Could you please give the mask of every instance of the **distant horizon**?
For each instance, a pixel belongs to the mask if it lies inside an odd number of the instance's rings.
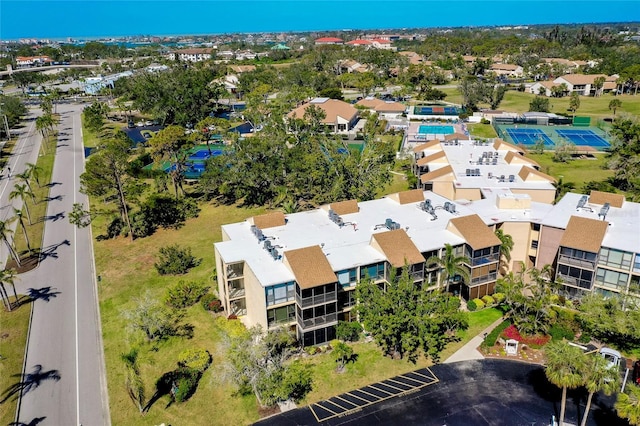
[[[506,26],[567,25],[620,23],[637,24],[640,20],[640,11],[636,0],[521,0],[482,0],[400,0],[392,2],[379,0],[226,0],[181,1],[121,0],[104,1],[58,0],[1,0],[0,5],[0,40],[36,39],[84,39],[137,37],[143,35],[165,37],[286,32],[324,32],[350,30],[356,31]]]

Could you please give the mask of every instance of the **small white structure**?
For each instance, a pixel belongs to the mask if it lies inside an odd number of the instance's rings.
[[[505,350],[507,355],[517,355],[518,347],[518,341],[514,339],[510,339],[505,342]]]

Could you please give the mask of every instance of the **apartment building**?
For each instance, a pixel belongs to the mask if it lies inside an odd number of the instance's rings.
[[[539,171],[539,165],[534,161],[523,156],[522,149],[496,137],[492,142],[471,140],[468,136],[454,133],[444,137],[444,140],[436,139],[417,145],[413,148],[414,160],[414,171],[419,180],[420,187],[434,192],[452,200],[479,200],[485,198],[493,198],[495,193],[507,189],[515,194],[528,194],[535,202],[553,203],[555,196],[554,178]]]

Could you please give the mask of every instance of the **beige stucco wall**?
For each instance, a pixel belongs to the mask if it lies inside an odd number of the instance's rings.
[[[535,267],[540,268],[548,264],[553,264],[557,256],[559,246],[564,230],[546,226],[541,226],[538,254]]]
[[[244,273],[245,297],[246,303],[247,315],[240,318],[245,326],[250,327],[260,324],[265,331],[267,328],[266,300],[265,290],[249,266],[245,262]]]
[[[528,263],[528,258],[530,243],[530,232],[531,226],[529,222],[505,222],[500,227],[505,234],[511,235],[514,243],[514,247],[511,251],[511,260],[509,263],[509,270],[514,270],[514,265],[523,262]]]
[[[548,204],[552,204],[555,199],[555,188],[535,190],[531,189],[515,189],[515,188],[510,191],[515,194],[528,194],[534,202],[539,202]]]
[[[479,188],[458,188],[454,187],[455,192],[453,200],[466,199],[471,201],[483,199],[482,198],[481,192]]]

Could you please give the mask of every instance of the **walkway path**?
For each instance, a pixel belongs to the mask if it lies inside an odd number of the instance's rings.
[[[461,361],[476,360],[484,359],[484,357],[477,349],[484,339],[484,336],[492,331],[497,326],[504,321],[504,318],[500,318],[493,323],[479,334],[473,338],[466,344],[443,362],[444,363],[452,363]]]

